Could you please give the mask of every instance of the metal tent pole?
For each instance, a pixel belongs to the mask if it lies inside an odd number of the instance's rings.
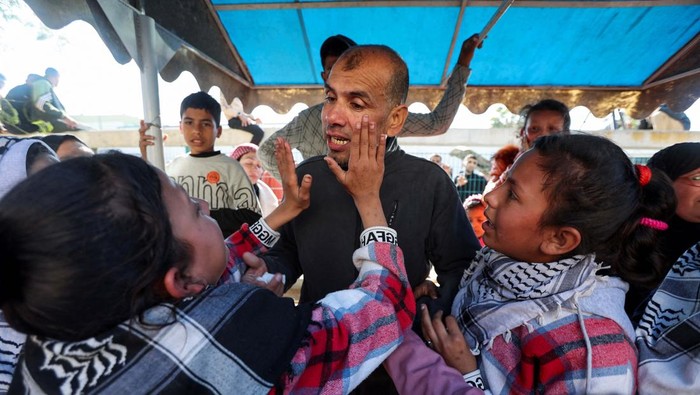
[[[165,169],[163,145],[163,136],[161,128],[161,123],[159,103],[158,74],[158,70],[156,66],[155,49],[155,36],[156,32],[154,20],[146,15],[142,1],[141,13],[138,17],[136,22],[137,26],[137,41],[139,57],[141,62],[140,72],[141,78],[143,106],[144,110],[144,119],[150,126],[146,133],[155,136],[155,144],[147,147],[147,154],[149,162],[161,170]]]
[[[484,28],[479,35],[479,43],[481,43],[485,38],[494,25],[496,24],[501,17],[508,9],[515,0],[503,0],[503,1],[495,13]]]

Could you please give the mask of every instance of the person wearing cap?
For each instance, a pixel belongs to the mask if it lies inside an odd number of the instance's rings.
[[[261,207],[263,217],[268,215],[278,207],[278,201],[277,197],[271,188],[266,183],[262,181],[264,170],[257,155],[258,146],[251,143],[244,143],[235,147],[229,156],[240,163],[253,186]]]
[[[475,34],[463,42],[456,65],[448,81],[444,95],[432,112],[425,114],[409,113],[402,130],[398,133],[398,137],[413,136],[433,136],[443,134],[448,130],[464,97],[467,81],[471,71],[469,67],[476,48],[481,46],[478,40],[478,34]],[[274,164],[274,143],[278,137],[282,137],[301,153],[305,160],[318,155],[325,155],[327,151],[325,135],[322,128],[321,113],[324,103],[320,103],[302,111],[288,124],[262,143],[258,155],[264,167],[279,179],[279,175]],[[335,62],[342,53],[349,48],[357,45],[354,41],[344,35],[335,35],[326,39],[320,49],[320,53],[322,68],[321,76],[325,84]]]

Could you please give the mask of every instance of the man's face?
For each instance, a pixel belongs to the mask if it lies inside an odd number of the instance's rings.
[[[352,70],[343,70],[343,61],[339,62],[334,68],[326,83],[325,92],[325,102],[322,112],[322,121],[326,140],[330,156],[343,168],[347,167],[351,146],[350,144],[353,128],[358,129],[363,115],[368,115],[370,123],[375,121],[378,134],[386,134],[388,119],[392,109],[389,104],[385,92],[385,88],[389,81],[390,72],[387,66],[371,57],[367,56],[360,65]]]
[[[477,165],[477,160],[474,158],[469,157],[464,159],[463,163],[465,170],[466,173],[469,174],[473,173]]]
[[[192,154],[199,154],[213,151],[216,138],[221,135],[221,127],[216,126],[214,118],[206,109],[187,108],[182,115],[180,126],[180,130],[186,143],[190,148]]]

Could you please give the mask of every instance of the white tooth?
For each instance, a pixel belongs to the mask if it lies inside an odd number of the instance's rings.
[[[337,138],[333,137],[331,137],[331,140],[334,144],[343,145],[347,144],[350,141],[348,140],[341,140]]]

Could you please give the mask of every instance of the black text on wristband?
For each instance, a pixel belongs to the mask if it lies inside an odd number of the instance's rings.
[[[464,374],[463,377],[464,381],[470,386],[484,390],[485,386],[482,379],[479,368],[478,369],[471,372]]]
[[[372,242],[385,242],[397,245],[397,234],[395,230],[387,227],[377,226],[365,229],[360,236],[360,242],[361,246],[365,246]]]

